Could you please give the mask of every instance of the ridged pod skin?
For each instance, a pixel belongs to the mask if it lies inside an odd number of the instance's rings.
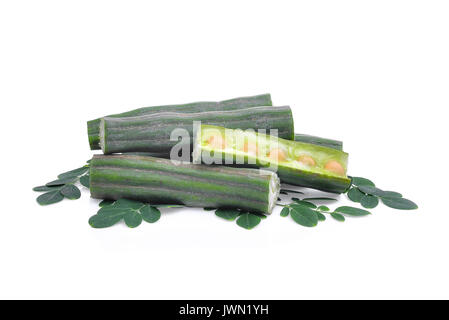
[[[202,125],[195,138],[194,144],[193,161],[197,163],[204,162],[209,164],[214,162],[209,159],[217,159],[228,165],[247,167],[256,167],[271,170],[277,173],[281,181],[289,184],[307,187],[335,193],[343,193],[351,186],[351,180],[346,176],[348,154],[340,150],[307,143],[287,140],[249,131],[229,130],[225,128],[209,125]],[[220,135],[227,138],[223,143],[224,149],[209,144],[211,137]],[[257,150],[257,154],[249,151],[248,144],[257,145],[251,149]]]
[[[300,142],[308,143],[318,145],[325,147],[331,148],[342,151],[343,149],[343,142],[341,141],[325,138],[309,135],[296,133],[294,139],[295,141]]]
[[[330,148],[337,150],[343,151],[343,142],[341,141],[325,138],[309,135],[303,134],[299,134],[295,133],[294,140],[298,142],[301,142],[313,144]],[[144,155],[165,158],[163,157],[168,157],[167,152],[161,153],[153,152],[155,153],[140,153],[140,155]],[[247,144],[245,152],[256,154],[257,152],[257,147],[253,146],[248,146]],[[306,160],[305,162],[310,162],[310,160]],[[131,153],[134,154],[136,153]]]
[[[197,165],[189,163],[183,164],[174,164],[171,160],[145,156],[127,155],[95,155],[90,162],[90,191],[93,198],[114,200],[124,198],[137,200],[150,203],[181,204],[194,207],[237,208],[254,212],[271,213],[280,191],[279,179],[276,174],[264,170],[241,168],[234,168],[223,166],[213,166]]]
[[[193,121],[200,121],[204,124],[223,126],[234,129],[264,129],[267,133],[276,128],[279,137],[287,139],[294,139],[293,115],[289,106],[277,107],[263,107],[242,109],[225,111],[214,111],[184,114],[167,112],[144,116],[123,118],[105,118],[100,121],[100,144],[104,154],[132,152],[141,152],[160,153],[164,157],[168,157],[173,146],[177,145],[179,141],[171,141],[171,133],[176,129],[186,129],[190,136],[190,146],[193,141]]]
[[[119,118],[141,116],[155,114],[163,112],[194,113],[212,111],[218,111],[242,109],[258,106],[272,106],[271,94],[262,94],[260,95],[250,96],[231,99],[218,102],[198,102],[183,104],[170,105],[146,107],[133,110],[122,113],[105,116],[108,117]],[[89,143],[92,150],[97,150],[101,149],[100,144],[100,139],[99,135],[100,131],[99,127],[101,118],[87,121]]]

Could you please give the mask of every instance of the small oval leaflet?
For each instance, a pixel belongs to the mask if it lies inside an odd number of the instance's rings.
[[[383,197],[392,198],[401,198],[402,196],[402,194],[397,192],[391,191],[384,191]]]
[[[39,204],[42,205],[47,205],[56,203],[62,201],[64,198],[65,197],[61,194],[59,190],[54,190],[56,191],[52,191],[42,194],[36,199]]]
[[[360,202],[363,207],[369,209],[376,208],[379,203],[379,199],[375,196],[369,195],[365,195],[361,200]]]
[[[245,213],[241,215],[240,216],[237,220],[237,225],[248,230],[250,230],[257,226],[261,221],[261,219],[259,216],[249,213]]]
[[[319,221],[325,221],[326,219],[325,215],[324,215],[320,212],[316,212],[317,216]]]
[[[71,200],[79,199],[81,197],[81,193],[79,189],[75,185],[71,184],[67,184],[63,188],[62,187],[60,191],[62,195]]]
[[[287,217],[289,215],[290,211],[291,210],[287,207],[285,207],[281,210],[280,215],[282,217]]]
[[[241,213],[242,212],[236,209],[217,209],[215,212],[216,216],[230,221],[234,221]]]
[[[149,205],[146,205],[139,210],[141,213],[143,220],[149,223],[153,223],[158,221],[159,220],[161,216],[161,212],[156,208]]]
[[[410,200],[403,198],[396,198],[392,197],[394,198],[381,198],[383,204],[387,206],[395,209],[404,210],[413,210],[418,208],[418,207],[415,203]]]
[[[80,178],[79,180],[81,184],[82,185],[87,188],[90,188],[90,180],[89,175],[85,175],[81,177]]]
[[[360,191],[357,187],[354,187],[350,189],[347,194],[348,197],[351,201],[359,203],[364,196],[365,194]]]
[[[334,210],[335,212],[352,216],[365,216],[370,214],[370,212],[365,210],[353,207],[347,206],[341,206]]]
[[[329,214],[331,215],[331,217],[340,222],[344,222],[345,221],[345,217],[342,215],[338,213],[332,212],[334,213]]]
[[[303,226],[308,227],[313,227],[317,225],[318,221],[318,217],[315,211],[311,209],[308,207],[300,205],[292,205],[291,208],[290,215],[295,222]]]
[[[32,190],[38,192],[42,192],[51,191],[60,190],[61,187],[59,186],[54,186],[50,187],[43,185],[45,186],[38,186],[33,188]]]
[[[134,210],[130,210],[130,212],[125,215],[124,216],[124,220],[126,225],[130,228],[134,228],[138,226],[142,223],[142,217],[138,212]]]

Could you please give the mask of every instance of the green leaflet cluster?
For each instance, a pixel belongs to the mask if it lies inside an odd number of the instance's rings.
[[[285,205],[280,214],[282,217],[286,217],[290,215],[293,220],[300,225],[307,227],[315,227],[318,223],[318,222],[326,220],[326,214],[330,215],[334,219],[341,222],[345,221],[345,216],[356,217],[365,216],[371,214],[369,211],[349,206],[340,206],[332,211],[325,205],[317,206],[310,201],[300,200],[295,198],[291,204]],[[309,200],[322,200],[326,198],[309,198]],[[331,199],[330,197],[325,199]]]
[[[94,228],[105,228],[113,226],[122,220],[124,220],[125,224],[130,228],[134,228],[139,226],[144,221],[151,223],[157,222],[161,218],[161,213],[157,207],[137,201],[125,199],[120,199],[115,201],[104,200],[99,204],[101,208],[99,210],[96,215],[92,216],[89,220],[90,226]]]
[[[82,167],[59,174],[56,180],[46,183],[45,185],[34,187],[32,191],[41,192],[46,192],[37,197],[37,202],[41,205],[47,205],[56,203],[61,201],[65,198],[72,200],[78,199],[82,196],[79,188],[74,184],[79,181],[84,187],[89,188],[89,161]]]
[[[377,207],[380,201],[385,205],[391,208],[402,210],[411,210],[419,208],[413,201],[403,198],[402,194],[394,191],[384,191],[376,187],[372,181],[366,178],[360,177],[352,177],[352,182],[351,186],[347,192],[347,196],[351,201],[359,203],[365,208],[371,209]]]
[[[237,209],[228,209],[222,208],[224,209],[217,209],[215,212],[216,216],[224,219],[229,221],[233,221],[237,219],[236,224],[241,227],[245,229],[250,230],[257,226],[261,221],[261,220],[266,218],[266,216],[262,214],[257,213],[253,213]],[[206,210],[214,210],[211,208],[203,208]]]

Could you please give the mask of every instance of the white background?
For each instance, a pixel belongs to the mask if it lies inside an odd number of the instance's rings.
[[[449,298],[449,213],[447,207],[448,166],[449,46],[449,6],[447,1],[153,1],[2,1],[0,5],[0,68],[1,146],[0,298],[200,298],[204,299],[283,298]],[[99,208],[85,188],[81,199],[43,207],[34,202],[37,195],[31,188],[54,179],[58,173],[78,167],[91,157],[86,134],[86,120],[143,106],[224,99],[270,92],[276,105],[292,105],[297,132],[342,139],[350,156],[350,174],[371,177],[379,187],[398,191],[419,204],[420,209],[409,213],[378,206],[370,217],[337,222],[329,220],[310,230],[279,216],[279,208],[251,232],[201,209],[165,209],[160,222],[129,229],[121,224],[105,230],[93,230],[86,221]],[[338,205],[346,204],[344,195]]]

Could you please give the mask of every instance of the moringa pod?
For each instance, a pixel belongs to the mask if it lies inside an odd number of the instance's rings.
[[[294,138],[295,141],[300,142],[308,143],[331,148],[338,150],[343,151],[343,142],[341,141],[325,138],[304,134],[299,134],[295,133]],[[151,156],[165,158],[169,158],[166,152],[143,153],[135,152],[125,153],[127,154],[131,154]]]
[[[294,135],[293,119],[291,110],[289,106],[277,107],[262,106],[243,109],[224,111],[214,111],[184,114],[180,113],[167,112],[144,116],[121,118],[102,118],[100,125],[100,144],[104,154],[132,152],[146,152],[162,154],[164,158],[169,156],[172,149],[175,145],[181,146],[188,143],[189,151],[193,141],[193,129],[195,120],[207,124],[222,126],[235,129],[264,129],[268,133],[275,128],[279,137],[287,139],[293,139]],[[170,137],[175,129],[184,131],[189,139],[185,139],[180,142]]]
[[[90,191],[93,198],[116,200],[123,198],[137,200],[154,204],[161,203],[180,204],[194,207],[237,208],[254,212],[270,213],[275,205],[280,189],[279,179],[275,173],[258,169],[236,168],[221,166],[208,166],[189,163],[175,163],[170,160],[146,156],[126,155],[95,155],[90,164]]]
[[[106,116],[109,117],[119,117],[121,118],[155,114],[163,112],[194,113],[209,111],[221,111],[228,110],[243,109],[258,106],[272,106],[271,94],[262,94],[260,95],[250,96],[231,99],[218,102],[198,102],[183,104],[170,105],[146,107],[133,110],[122,113]],[[99,135],[100,131],[99,127],[101,118],[87,121],[89,143],[92,150],[100,149],[100,139]]]
[[[343,149],[343,142],[341,141],[325,138],[310,135],[304,134],[299,134],[295,133],[294,140],[298,142],[308,143],[325,147],[331,148],[342,151]]]
[[[277,173],[282,182],[321,190],[336,193],[343,193],[351,186],[351,180],[346,176],[348,154],[342,151],[313,144],[287,140],[255,132],[254,130],[236,130],[210,125],[203,125],[196,131],[193,154],[193,163],[222,164],[237,166],[263,168]]]

